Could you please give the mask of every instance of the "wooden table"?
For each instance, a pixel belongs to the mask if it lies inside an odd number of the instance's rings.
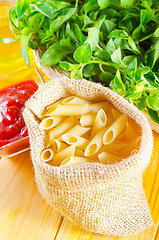
[[[145,192],[150,208],[154,224],[146,230],[136,235],[130,237],[120,238],[107,237],[102,235],[89,233],[72,224],[51,208],[42,197],[38,191],[35,182],[33,166],[30,157],[29,151],[23,153],[11,158],[3,157],[0,161],[0,240],[80,240],[145,240],[155,240],[159,239],[158,220],[159,222],[159,135],[154,133],[154,149],[150,164],[144,174],[143,181]],[[19,61],[17,64],[16,60],[12,68],[9,66],[9,73],[10,73],[26,68],[25,63]],[[7,16],[9,7],[4,7],[0,6],[0,21],[3,16]],[[5,26],[4,26],[5,32],[1,31],[6,37],[11,37]],[[4,75],[4,68],[0,69],[0,77]],[[8,45],[8,51],[10,52],[12,48]],[[0,53],[3,47],[1,44]],[[7,55],[7,50],[5,50],[5,54]],[[31,64],[34,66],[35,62]],[[8,73],[5,69],[6,75]],[[18,52],[17,56],[19,56]]]
[[[154,225],[146,230],[138,234],[131,237],[121,238],[113,238],[87,232],[72,224],[67,220],[60,216],[60,214],[52,209],[41,196],[37,189],[34,176],[34,172],[29,151],[20,154],[11,158],[3,157],[0,161],[0,240],[55,240],[97,240],[124,240],[148,240],[159,239],[159,234],[157,239],[157,234],[159,215],[159,148],[159,135],[154,134],[154,149],[150,164],[144,174],[143,182],[146,195],[154,222]]]

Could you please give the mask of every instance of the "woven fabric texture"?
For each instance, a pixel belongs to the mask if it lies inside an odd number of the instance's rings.
[[[36,181],[39,191],[46,200],[49,203],[65,217],[71,221],[84,229],[92,232],[114,236],[124,236],[133,234],[146,228],[152,224],[152,220],[146,198],[144,192],[142,181],[143,172],[149,163],[152,152],[153,144],[152,132],[149,123],[145,117],[137,108],[130,104],[123,98],[109,89],[101,85],[83,80],[73,80],[66,77],[61,78],[56,78],[40,86],[38,90],[31,99],[26,102],[26,107],[23,114],[29,131],[29,135],[31,150],[31,157],[34,165]],[[134,119],[141,129],[141,142],[139,152],[115,164],[103,164],[95,162],[85,164],[66,168],[62,168],[55,166],[51,166],[41,160],[40,155],[45,146],[45,132],[39,128],[39,120],[46,106],[56,101],[62,97],[66,97],[71,95],[75,95],[83,98],[87,100],[91,100],[96,102],[108,100],[118,109],[123,113]]]

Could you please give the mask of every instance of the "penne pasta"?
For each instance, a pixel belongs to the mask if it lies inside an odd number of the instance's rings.
[[[114,153],[118,151],[127,145],[127,143],[125,142],[120,141],[116,141],[115,143],[115,141],[111,143],[106,145],[102,145],[102,146],[99,151],[98,153],[105,152],[109,152],[113,153],[114,151]]]
[[[126,125],[127,121],[127,116],[125,115],[121,115],[106,131],[104,134],[103,139],[103,143],[105,144],[109,144],[114,141],[117,136],[123,131]]]
[[[107,122],[107,118],[106,114],[103,109],[100,109],[97,114],[95,119],[91,133],[91,134],[90,138],[92,139],[97,133],[101,128],[105,126]]]
[[[56,126],[62,122],[65,118],[60,116],[56,116],[52,117],[48,117],[42,120],[40,124],[39,123],[39,128],[43,129],[48,130]]]
[[[84,155],[84,153],[81,149],[75,148],[75,154],[76,156],[80,156],[83,157]]]
[[[46,116],[74,116],[81,115],[86,113],[89,106],[89,104],[77,104],[75,105],[70,104],[66,105],[59,105],[55,106],[50,109],[49,113],[46,114]]]
[[[86,139],[82,137],[74,135],[75,134],[63,134],[62,137],[63,141],[70,145],[75,144],[77,148],[81,148],[80,149],[84,150],[89,143],[90,142]]]
[[[110,164],[114,163],[119,162],[123,159],[122,158],[116,155],[110,153],[104,152],[103,152],[99,154],[98,157],[99,161],[104,164]]]
[[[72,145],[64,149],[63,150],[56,153],[53,158],[53,165],[55,166],[59,166],[64,159],[68,157],[74,156],[75,152],[75,147],[76,149],[75,145]]]
[[[48,149],[44,149],[41,154],[41,157],[42,161],[47,162],[53,159],[53,157],[55,153],[51,148],[46,148]]]
[[[83,99],[76,96],[71,96],[69,97],[68,97],[61,101],[61,104],[87,104],[90,102],[88,101]]]
[[[119,134],[116,138],[116,141],[126,141],[126,137],[125,130]]]
[[[50,131],[47,136],[46,139],[46,147],[50,146],[52,143],[54,139],[54,138],[58,138],[61,135],[68,130],[68,129],[73,127],[74,120],[73,117],[69,117],[67,118],[61,123]]]
[[[121,116],[122,114],[122,113],[112,108],[111,110],[112,112],[113,119],[115,120]]]
[[[89,104],[88,108],[87,109],[86,114],[96,114],[101,108],[105,109],[103,110],[106,111],[108,107],[109,103],[110,102],[106,101],[104,102],[95,103],[93,104]]]
[[[41,156],[42,161],[49,162],[51,159],[54,166],[66,167],[85,163],[98,162],[105,164],[110,164],[118,162],[127,157],[138,152],[140,141],[139,134],[140,136],[140,129],[134,120],[129,119],[114,107],[109,101],[105,101],[96,103],[91,102],[76,96],[70,96],[61,99],[47,107],[47,110],[43,112],[42,120],[39,125],[39,128],[44,129],[46,133],[46,146],[47,148],[42,151]]]
[[[104,128],[100,130],[94,137],[90,142],[86,148],[84,154],[84,156],[91,156],[97,153],[102,146],[103,142],[103,137],[105,130],[105,128]]]
[[[118,151],[117,152],[118,155],[125,158],[130,156],[138,151],[138,150],[140,143],[140,137],[136,139],[135,139],[127,144],[127,145]]]
[[[88,139],[89,141],[90,137],[90,133],[88,132],[84,134],[83,133],[82,137]]]
[[[76,156],[71,156],[73,157],[69,157],[64,160],[61,164],[60,167],[66,167],[78,165],[86,163],[90,163],[91,161],[89,158]]]
[[[136,128],[135,130],[129,122],[128,122],[126,126],[125,137],[126,135],[126,140],[129,142],[138,137],[139,137],[139,135],[137,131],[136,132]]]
[[[80,122],[81,126],[85,127],[92,126],[93,126],[96,115],[94,114],[84,114],[86,115],[82,115],[80,119]]]
[[[53,142],[52,146],[55,151],[58,152],[63,150],[68,147],[69,147],[69,145],[56,139],[54,139]]]
[[[65,134],[73,134],[77,136],[81,136],[88,132],[91,128],[85,127],[79,126],[81,125],[77,125],[65,132]],[[62,137],[61,137],[57,140],[62,140]]]
[[[106,111],[107,121],[107,127],[111,126],[112,125],[114,121],[112,111],[112,107],[110,106],[112,106],[110,103]]]
[[[62,103],[60,102],[64,101],[62,100],[66,98],[61,98],[61,99],[55,102],[47,107],[48,112],[48,114],[51,108],[60,104]]]

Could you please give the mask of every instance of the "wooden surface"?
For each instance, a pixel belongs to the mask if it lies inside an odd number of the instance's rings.
[[[154,223],[150,228],[134,236],[123,238],[118,238],[108,237],[83,231],[79,227],[72,224],[67,220],[60,216],[60,214],[52,209],[41,196],[37,189],[34,176],[33,166],[30,158],[29,151],[11,158],[3,157],[0,161],[0,240],[81,240],[159,240],[159,232],[158,228],[159,214],[159,135],[154,134],[154,149],[150,164],[144,174],[143,181],[145,192],[147,198]],[[7,75],[26,68],[26,66],[20,55],[19,47],[14,45],[9,45],[7,47],[0,44],[0,77]],[[11,37],[12,35],[4,23],[8,21],[7,17],[10,6],[4,6],[0,1],[0,34],[4,37]],[[0,87],[3,82],[0,78]],[[31,66],[35,65],[33,60]],[[11,58],[9,56],[14,53]]]
[[[154,150],[150,165],[145,171],[143,180],[145,192],[147,197],[151,212],[154,221],[154,225],[146,230],[134,236],[123,238],[113,238],[87,232],[72,224],[67,220],[60,216],[60,214],[51,208],[42,197],[38,191],[35,183],[33,166],[30,157],[29,151],[11,158],[3,157],[0,161],[0,240],[54,240],[52,239],[61,240],[115,240],[115,239],[122,240],[157,240],[157,234],[159,215],[159,148],[159,135],[154,134]]]

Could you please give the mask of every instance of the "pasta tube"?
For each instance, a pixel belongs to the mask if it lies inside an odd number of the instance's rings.
[[[48,130],[56,126],[64,120],[64,117],[58,116],[54,117],[56,116],[52,117],[48,117],[42,120],[40,124],[39,123],[39,128],[43,129]]]
[[[86,156],[91,156],[97,153],[100,148],[102,147],[103,141],[103,137],[105,130],[105,128],[102,128],[94,137],[90,142],[86,148],[84,154]]]
[[[61,151],[69,146],[69,145],[56,139],[54,139],[53,142],[52,147],[53,145],[53,149],[57,152]]]
[[[46,114],[46,116],[72,116],[81,115],[86,113],[89,106],[89,104],[79,104],[71,105],[73,104],[69,104],[67,105],[61,105],[55,106],[50,109],[49,113]]]
[[[113,142],[109,144],[105,145],[104,145],[101,147],[99,151],[101,152],[99,153],[104,152],[117,152],[118,151],[127,145],[127,143],[126,142],[118,141],[114,142],[116,141]]]
[[[114,121],[112,111],[111,105],[112,106],[110,103],[106,111],[107,121],[107,127],[111,126]]]
[[[126,125],[127,121],[127,116],[125,115],[120,116],[109,128],[108,128],[104,134],[103,139],[103,143],[105,144],[109,144],[114,141],[114,140],[124,129]]]
[[[106,114],[103,109],[100,109],[97,114],[94,122],[90,138],[93,138],[101,128],[105,126],[107,122],[107,118]]]
[[[61,98],[61,99],[55,102],[47,107],[48,113],[49,113],[51,108],[60,104],[62,103],[60,102],[64,101],[62,100],[66,98]]]
[[[82,115],[80,119],[80,122],[81,126],[85,127],[92,126],[93,126],[96,115],[94,114],[84,114],[86,115]]]
[[[112,112],[113,119],[115,120],[121,116],[122,114],[122,113],[112,108],[111,110]]]
[[[53,157],[55,153],[52,149],[48,148],[46,149],[44,149],[41,154],[41,157],[42,161],[47,162],[53,159]]]
[[[108,101],[104,101],[106,102],[102,102],[91,104],[89,104],[89,105],[86,112],[88,114],[96,114],[101,108],[105,109],[103,110],[106,111],[108,107],[109,103]]]
[[[124,157],[124,158],[128,157],[137,152],[139,147],[140,141],[141,140],[140,137],[136,139],[135,139],[127,144],[126,146],[121,149],[117,152],[119,156]]]
[[[68,157],[74,156],[75,152],[75,147],[76,149],[75,145],[72,145],[68,147],[61,151],[60,151],[54,155],[53,160],[53,165],[55,166],[59,166],[64,159]]]
[[[47,136],[46,139],[46,145],[47,147],[51,145],[55,137],[56,138],[57,138],[70,128],[74,127],[73,126],[74,121],[73,117],[69,117],[67,118],[61,123],[50,131]]]
[[[122,158],[116,155],[105,152],[103,152],[99,154],[98,157],[99,161],[104,164],[109,164],[119,162],[123,159]]]
[[[83,127],[79,125],[77,125],[65,132],[65,134],[73,134],[77,136],[81,136],[88,132],[91,128],[87,127]],[[57,140],[62,140],[62,137],[61,137]]]
[[[87,104],[90,102],[88,101],[83,99],[76,96],[71,96],[69,97],[68,97],[61,101],[61,104]]]
[[[74,155],[83,157],[84,155],[84,153],[81,149],[75,148],[75,152]]]
[[[78,165],[86,163],[90,163],[91,161],[89,158],[76,156],[71,156],[73,157],[69,157],[64,160],[61,164],[60,167],[66,167]]]
[[[84,150],[89,143],[90,142],[86,139],[82,137],[74,135],[75,134],[64,134],[63,133],[62,138],[64,141],[65,142],[70,145],[75,144],[76,146],[77,147],[83,150]]]
[[[135,130],[129,122],[128,121],[126,128],[126,133],[125,131],[126,139],[128,142],[131,141],[139,136],[138,131],[137,133],[136,128]]]

